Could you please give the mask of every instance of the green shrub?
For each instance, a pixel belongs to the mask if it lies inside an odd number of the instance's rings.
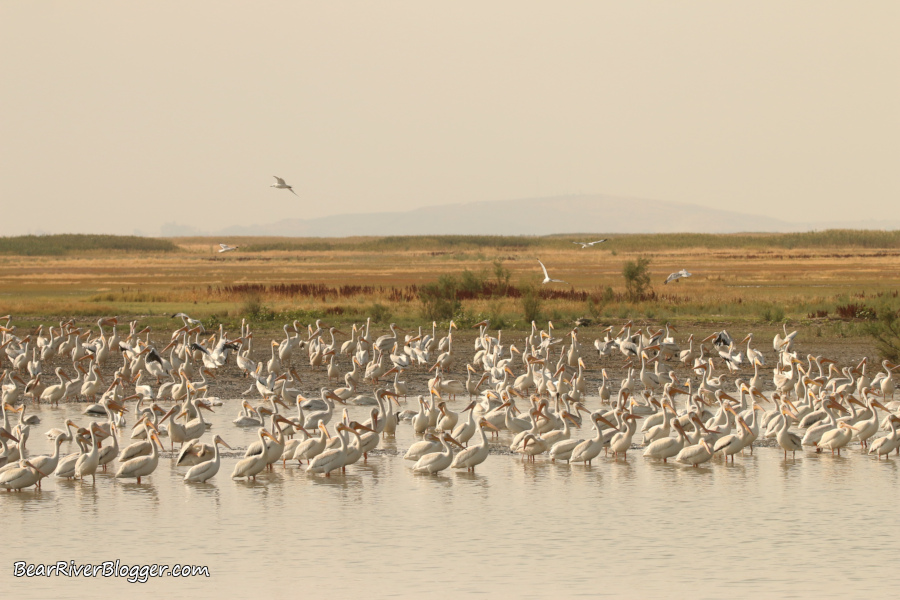
[[[649,270],[650,260],[649,258],[642,256],[633,261],[627,261],[623,268],[623,275],[625,282],[626,295],[630,302],[637,302],[644,299],[649,293],[651,288],[651,282]]]
[[[437,282],[425,284],[419,288],[419,298],[422,304],[422,316],[429,320],[446,320],[452,318],[461,311],[461,303],[456,296],[460,286],[458,280],[453,275],[441,275]]]
[[[510,286],[511,278],[511,271],[502,265],[504,264],[499,258],[493,262],[493,272],[497,288],[498,295],[505,295]]]
[[[369,315],[375,323],[389,323],[393,315],[389,308],[379,303],[374,303],[368,310]]]
[[[538,320],[540,316],[543,299],[541,297],[539,288],[533,284],[521,287],[521,295],[520,300],[523,311],[523,317],[526,323]]]
[[[763,309],[761,316],[764,321],[770,323],[780,323],[784,321],[785,317],[785,311],[781,306],[775,305],[770,305]]]
[[[874,339],[879,352],[882,357],[893,362],[900,360],[900,311],[895,305],[886,304],[874,311],[877,315],[876,320],[862,323],[863,331]]]

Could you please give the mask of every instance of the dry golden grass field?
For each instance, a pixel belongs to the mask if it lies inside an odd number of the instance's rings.
[[[594,236],[505,237],[499,238],[468,236],[313,239],[283,238],[177,238],[169,240],[83,236],[4,238],[0,244],[0,312],[37,322],[66,316],[87,317],[112,314],[154,321],[181,310],[208,321],[233,323],[246,316],[264,330],[295,319],[305,323],[321,316],[335,322],[360,322],[368,316],[409,325],[432,321],[420,298],[422,288],[444,276],[453,276],[458,303],[448,312],[465,325],[489,317],[495,325],[517,330],[529,325],[526,316],[570,322],[582,316],[599,323],[629,318],[658,322],[724,323],[777,326],[781,321],[814,323],[820,336],[855,335],[866,309],[893,302],[900,287],[900,236],[892,232],[825,232],[806,234],[726,235],[623,235],[586,250],[571,241]],[[641,301],[626,297],[623,265],[640,257],[648,258],[651,288]],[[546,264],[551,276],[571,283],[541,285],[539,258]],[[663,286],[668,273],[687,268],[694,277]],[[238,251],[218,254],[218,242],[239,246]],[[523,295],[535,299],[527,315]]]

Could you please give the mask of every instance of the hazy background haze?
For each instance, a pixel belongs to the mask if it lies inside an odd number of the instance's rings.
[[[196,2],[0,2],[0,187],[2,235],[38,232],[156,233],[166,221],[212,229],[285,219],[304,219],[344,213],[398,211],[442,204],[575,194],[611,194],[687,203],[793,221],[892,218],[900,189],[900,55],[898,2],[487,2]],[[272,174],[286,178],[301,197],[269,188]]]

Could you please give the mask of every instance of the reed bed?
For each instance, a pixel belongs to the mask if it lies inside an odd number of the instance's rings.
[[[130,253],[147,252],[176,252],[180,249],[171,240],[133,236],[66,234],[57,235],[31,235],[7,237],[0,237],[0,254],[27,256],[50,256],[107,251]]]

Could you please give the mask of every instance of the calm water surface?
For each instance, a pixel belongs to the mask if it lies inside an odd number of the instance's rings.
[[[672,597],[858,597],[890,589],[900,530],[894,507],[898,489],[898,460],[876,462],[854,448],[842,458],[807,453],[785,462],[779,449],[763,448],[726,466],[719,458],[699,470],[648,461],[635,451],[626,462],[601,458],[591,467],[550,463],[546,458],[529,465],[512,456],[490,456],[475,475],[452,471],[436,476],[415,475],[401,455],[379,455],[350,468],[344,477],[310,476],[294,467],[261,476],[255,484],[228,478],[237,458],[224,458],[220,473],[208,483],[186,485],[171,459],[161,459],[157,472],[139,484],[114,480],[112,473],[98,475],[96,485],[47,478],[42,492],[2,493],[4,564],[0,565],[3,597],[30,598],[102,596],[125,593],[131,596],[255,597],[262,593],[331,593],[333,597],[491,594],[497,597],[632,596],[667,593]],[[207,564],[212,577],[152,579],[146,584],[128,584],[124,579],[14,578],[11,565],[16,559],[42,564],[71,559],[87,564],[119,559],[122,564]],[[49,453],[52,444],[43,433],[70,417],[81,425],[89,422],[78,406],[37,409],[43,423],[34,427],[27,446],[30,455]],[[232,426],[240,401],[231,399],[212,416],[213,431],[241,449],[255,439],[255,430]],[[404,451],[415,439],[408,424],[401,424],[396,441],[383,441],[382,448]],[[353,408],[350,417],[363,421],[369,408]],[[592,431],[579,430],[574,437],[589,437]]]

